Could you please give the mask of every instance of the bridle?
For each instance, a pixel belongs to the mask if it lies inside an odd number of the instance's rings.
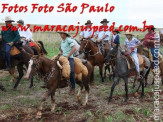
[[[97,51],[95,54],[91,55],[90,53],[92,50],[91,49],[88,51],[85,50],[88,44],[89,39],[88,41],[88,39],[84,39],[87,41],[86,44],[83,49],[84,51],[84,53],[89,54],[91,56],[95,56],[101,52]]]
[[[36,73],[37,73],[39,77],[43,78],[45,82],[47,82],[51,79],[50,78],[54,76],[55,66],[55,62],[53,65],[50,70],[50,72],[46,73],[44,77],[40,77],[42,76],[40,72],[38,66],[39,68],[39,60],[35,59],[37,58],[32,58],[33,62],[35,60],[36,61],[35,68],[34,66]]]

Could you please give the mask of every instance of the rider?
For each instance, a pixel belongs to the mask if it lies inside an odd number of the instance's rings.
[[[107,54],[110,48],[109,40],[110,38],[110,32],[109,31],[105,31],[104,29],[106,25],[107,27],[107,23],[108,23],[110,22],[106,20],[108,19],[103,19],[101,22],[103,29],[102,27],[101,31],[97,31],[95,38],[97,39],[96,42],[99,43],[98,46],[100,49],[101,53],[105,56],[107,56]]]
[[[89,28],[93,23],[92,24],[91,20],[89,20],[84,24],[87,26],[87,30],[85,30],[80,33],[80,37],[81,39],[86,38],[91,38],[89,39],[93,40],[93,30],[90,30]]]
[[[159,50],[160,39],[159,34],[155,32],[155,28],[156,29],[152,24],[152,26],[148,28],[148,32],[145,36],[143,43],[143,45],[150,49],[151,52],[153,57],[153,61],[158,61],[159,60],[158,56]],[[156,66],[155,62],[154,65],[155,66]]]
[[[19,27],[18,32],[19,31],[19,33],[21,38],[21,40],[23,43],[24,46],[26,43],[32,40],[32,34],[29,28],[27,29],[27,27],[24,25],[24,21],[21,19],[19,21],[17,21]],[[25,29],[23,29],[25,27]],[[26,30],[25,30],[26,29]]]
[[[124,44],[124,48],[126,52],[127,52],[134,58],[134,62],[136,67],[137,74],[137,78],[139,81],[140,77],[139,62],[139,61],[137,53],[137,47],[141,44],[139,40],[133,37],[134,35],[133,36],[132,32],[126,31],[126,33],[125,34],[127,39],[125,40]]]
[[[117,30],[112,31],[114,32],[112,39],[111,46],[114,47],[117,45],[121,46],[120,45],[120,39],[119,32],[120,34],[119,30],[115,29]]]
[[[7,28],[8,28],[7,30],[3,30],[1,31],[2,41],[4,41],[5,45],[5,52],[6,56],[5,54],[7,61],[7,68],[3,70],[8,71],[9,71],[11,67],[11,60],[10,51],[14,42],[18,42],[16,41],[20,40],[20,36],[18,31],[16,30],[17,31],[10,29],[15,26],[12,25],[12,22],[16,22],[9,16],[8,16],[6,17],[5,18],[5,23]]]
[[[58,32],[60,35],[62,39],[61,46],[61,50],[59,54],[61,54],[69,60],[70,68],[71,66],[70,80],[71,84],[70,95],[74,95],[75,91],[75,77],[74,66],[74,62],[73,55],[76,50],[75,43],[74,45],[73,39],[71,39],[69,34],[65,32]]]

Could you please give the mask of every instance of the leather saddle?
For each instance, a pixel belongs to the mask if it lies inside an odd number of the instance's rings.
[[[139,63],[140,71],[143,70],[143,69],[148,67],[148,65],[146,61],[144,56],[139,54],[138,55]],[[132,70],[133,69],[135,69],[135,63],[133,62],[135,62],[134,58],[131,57],[133,56],[127,55],[125,57],[127,61],[128,67],[128,68]]]

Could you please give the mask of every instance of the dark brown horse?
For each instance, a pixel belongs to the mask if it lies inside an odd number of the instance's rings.
[[[11,67],[9,71],[9,72],[14,78],[14,75],[15,77],[14,72],[16,66],[19,74],[19,75],[14,86],[14,89],[16,89],[20,81],[24,74],[23,71],[26,68],[22,67],[25,65],[27,69],[28,65],[28,63],[30,59],[30,58],[34,53],[32,49],[27,46],[21,46],[21,45],[21,43],[17,43],[13,46],[17,46],[15,47],[19,48],[21,47],[21,52],[19,55],[13,56],[11,58]],[[3,69],[7,66],[6,65],[5,57],[4,57],[0,59],[0,68]],[[33,85],[33,78],[31,78],[31,80],[30,89]],[[0,46],[3,47],[4,47],[3,43],[4,42],[0,41]],[[4,49],[0,51],[2,51],[5,49],[1,48],[2,49]]]
[[[93,66],[93,72],[94,72],[94,66],[98,66],[100,71],[100,75],[103,83],[104,81],[103,72],[104,60],[104,56],[100,53],[99,49],[96,45],[95,43],[88,39],[83,39],[82,38],[80,47],[79,51],[81,52],[82,51],[87,54],[87,59]],[[92,72],[91,78],[94,79],[94,73],[93,74]]]
[[[52,107],[51,111],[54,111],[55,109],[55,101],[54,97],[56,89],[59,88],[63,88],[67,86],[68,86],[69,81],[68,81],[65,79],[61,79],[62,75],[61,74],[61,62],[57,59],[59,59],[59,56],[55,58],[55,60],[54,61],[47,58],[43,56],[33,56],[30,61],[27,73],[25,77],[26,78],[28,79],[31,75],[35,75],[37,73],[42,76],[47,84],[47,88],[48,90],[44,95],[41,101],[40,107],[36,117],[39,118],[41,118],[42,114],[43,104],[48,97],[51,96]],[[86,93],[85,102],[84,100],[83,106],[85,106],[87,104],[88,100],[89,86],[92,69],[92,65],[88,62],[84,65],[87,67],[88,71],[88,75],[82,77],[82,81],[80,81],[76,79],[76,83],[80,86],[79,91],[77,96],[78,100],[78,102],[81,102],[81,98],[80,93],[81,95],[81,91],[85,86]]]

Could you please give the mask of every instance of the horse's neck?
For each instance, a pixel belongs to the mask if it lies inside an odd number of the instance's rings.
[[[118,59],[121,55],[121,52],[119,48],[117,51],[117,57]]]
[[[89,47],[91,51],[90,54],[94,54],[97,53],[98,49],[99,50],[97,46],[91,41],[89,39],[89,46],[91,47]]]
[[[48,73],[49,72],[51,67],[52,67],[53,63],[53,61],[45,57],[41,57],[40,59],[41,65],[42,65],[40,70],[41,70],[42,73]]]

